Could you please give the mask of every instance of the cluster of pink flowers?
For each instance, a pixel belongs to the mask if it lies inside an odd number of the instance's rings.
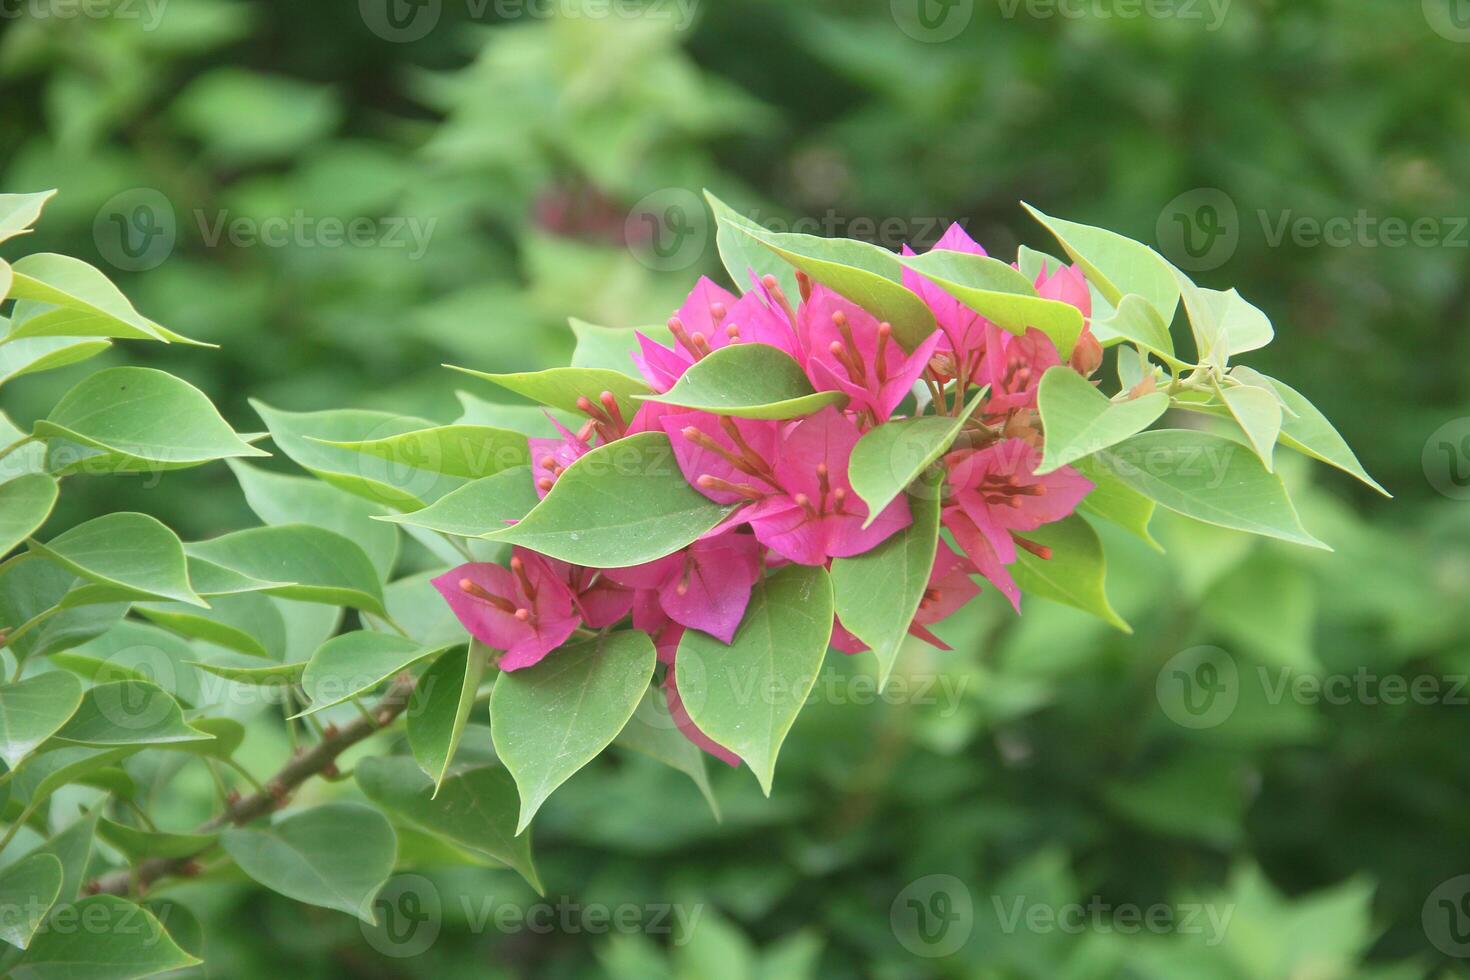
[[[575,566],[517,548],[508,568],[482,562],[462,565],[434,581],[469,632],[503,654],[499,666],[508,671],[535,664],[584,626],[596,630],[630,617],[633,627],[649,633],[667,670],[664,685],[671,712],[687,736],[732,766],[740,760],[699,732],[681,706],[674,675],[680,637],[691,628],[731,643],[762,570],[785,563],[818,565],[867,552],[912,522],[907,500],[900,495],[869,523],[869,507],[854,492],[847,473],[853,448],[866,431],[889,420],[922,381],[938,409],[959,411],[968,393],[988,384],[990,393],[943,460],[946,473],[941,515],[958,551],[941,540],[930,580],[909,632],[942,647],[927,627],[962,607],[979,591],[972,574],[988,580],[1019,610],[1019,590],[1008,569],[1020,548],[1048,558],[1047,550],[1022,536],[1071,513],[1093,485],[1069,467],[1037,477],[1041,438],[1036,409],[1037,388],[1044,371],[1063,362],[1050,338],[1034,329],[1021,336],[1002,330],[915,272],[905,272],[904,284],[928,305],[940,328],[907,352],[892,337],[892,328],[837,293],[798,274],[801,296],[795,306],[769,275],[739,297],[702,278],[669,323],[673,347],[639,334],[635,366],[655,392],[667,392],[702,356],[733,343],[764,343],[782,350],[802,366],[814,389],[846,394],[844,408],[826,407],[800,419],[779,421],[732,418],[647,401],[627,420],[611,394],[579,402],[587,421],[576,433],[558,425],[559,438],[530,440],[536,490],[544,497],[567,467],[596,445],[650,430],[667,433],[684,478],[707,498],[736,508],[725,522],[680,552],[637,567],[597,569]],[[1077,268],[1064,266],[1036,278],[1039,295],[1073,305],[1090,317],[1090,288]],[[1102,349],[1085,329],[1069,363],[1086,377],[1098,368]],[[984,250],[954,224],[934,247],[984,255]],[[837,621],[831,643],[848,654],[867,648]]]

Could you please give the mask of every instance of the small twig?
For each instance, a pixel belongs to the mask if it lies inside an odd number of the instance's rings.
[[[390,724],[406,709],[416,682],[411,677],[400,676],[366,716],[327,734],[321,741],[296,755],[267,782],[263,790],[232,802],[223,813],[200,826],[196,832],[202,834],[212,833],[227,827],[244,825],[267,815],[285,804],[294,790],[314,776],[330,771],[341,753]],[[150,858],[133,867],[111,872],[87,883],[86,894],[140,895],[161,878],[184,875],[201,853],[178,858]]]

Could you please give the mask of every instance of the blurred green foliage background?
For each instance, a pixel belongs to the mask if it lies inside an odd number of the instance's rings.
[[[393,956],[344,915],[297,906],[242,884],[198,886],[215,977],[759,977],[1208,978],[1255,980],[1460,976],[1470,918],[1470,777],[1470,77],[1470,22],[1462,0],[916,0],[648,0],[642,14],[611,0],[116,1],[86,8],[56,0],[24,0],[0,19],[0,187],[62,190],[21,251],[59,250],[100,264],[151,318],[222,349],[130,350],[203,386],[242,431],[260,428],[246,397],[295,410],[357,405],[455,419],[457,388],[493,395],[439,368],[446,360],[486,370],[533,370],[569,356],[568,316],[617,327],[658,322],[718,259],[696,193],[705,186],[759,221],[803,231],[927,245],[954,219],[999,255],[1048,243],[1017,201],[1152,242],[1207,286],[1237,286],[1276,321],[1277,342],[1252,363],[1300,388],[1328,414],[1396,499],[1387,502],[1328,470],[1285,469],[1305,490],[1304,522],[1338,551],[1316,554],[1157,517],[1161,556],[1128,537],[1110,540],[1111,590],[1133,636],[1038,600],[1017,620],[992,593],[943,631],[954,652],[914,647],[898,669],[903,692],[874,703],[859,661],[836,661],[790,741],[769,802],[746,772],[720,772],[721,824],[680,776],[630,757],[601,761],[558,793],[540,820],[538,847],[552,905],[696,909],[694,933],[497,926],[483,911],[535,902],[509,874],[422,855],[407,863],[442,903],[442,931],[420,955]],[[161,515],[190,539],[252,522],[228,471],[81,485],[62,521],[105,508]],[[1221,649],[1232,708],[1196,724],[1170,687],[1204,644]],[[90,367],[18,381],[8,413],[29,422]],[[163,237],[141,257],[121,249],[115,214]],[[171,820],[187,827],[211,792],[202,781]],[[1167,923],[1127,929],[1128,914],[1161,907]],[[333,239],[331,219],[367,229],[355,244]],[[255,748],[263,769],[282,751],[268,731]],[[1405,242],[1388,218],[1422,230]]]

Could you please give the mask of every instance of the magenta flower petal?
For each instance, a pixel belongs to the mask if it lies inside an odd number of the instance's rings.
[[[519,548],[514,551],[511,570],[488,562],[462,565],[432,581],[465,628],[482,643],[504,652],[500,660],[500,669],[513,670],[534,664],[565,642],[581,623],[571,591],[542,557]]]
[[[687,481],[707,497],[723,504],[748,501],[779,489],[773,481],[771,461],[776,453],[781,424],[773,420],[732,419],[695,411],[665,414],[660,421],[671,442],[676,460]]]

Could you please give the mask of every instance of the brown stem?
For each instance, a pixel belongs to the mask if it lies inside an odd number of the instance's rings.
[[[293,791],[310,778],[328,771],[342,752],[390,724],[407,708],[416,683],[411,677],[403,676],[398,678],[368,714],[335,731],[329,730],[322,740],[294,757],[266,783],[262,791],[237,799],[226,807],[225,811],[199,827],[196,833],[211,833],[226,827],[243,825],[260,818],[285,805]],[[197,854],[179,858],[150,858],[133,867],[110,872],[88,883],[84,890],[86,894],[142,894],[158,879],[173,876],[186,876],[197,867]]]

